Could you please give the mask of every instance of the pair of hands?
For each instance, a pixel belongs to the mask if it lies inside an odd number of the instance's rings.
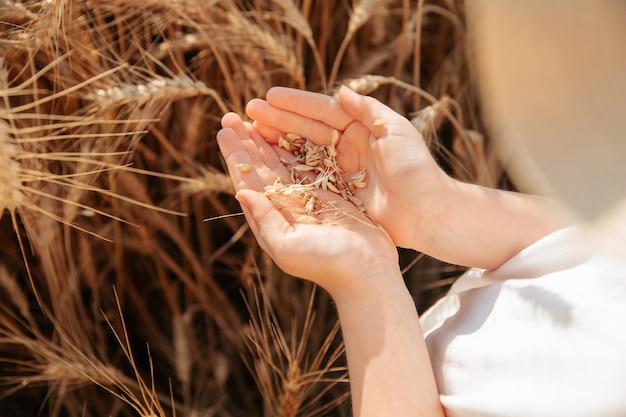
[[[396,245],[421,250],[425,243],[420,240],[424,222],[432,220],[431,204],[449,178],[436,164],[419,134],[409,121],[372,97],[361,96],[345,87],[339,90],[338,99],[325,95],[279,87],[268,90],[266,100],[256,99],[249,102],[246,111],[253,123],[244,122],[233,112],[225,115],[217,139],[237,191],[236,196],[260,245],[286,273],[316,282],[332,294],[354,286],[356,281],[398,271]],[[278,137],[287,133],[295,133],[318,144],[330,143],[333,128],[339,131],[337,162],[345,178],[365,169],[367,186],[357,190],[356,195],[363,203],[367,214],[385,229],[387,233],[356,217],[345,216],[336,224],[321,223],[311,224],[300,223],[274,206],[262,193],[267,185],[272,185],[277,177],[288,183],[289,173],[279,160]],[[329,191],[319,193],[320,200],[334,200],[339,208],[355,208]],[[239,170],[240,163],[251,166],[252,170]]]
[[[413,300],[405,286],[398,266],[396,246],[408,247],[452,263],[491,269],[496,268],[531,243],[564,225],[561,210],[542,198],[486,188],[453,180],[438,167],[417,131],[409,121],[371,97],[362,96],[342,87],[336,99],[324,95],[282,88],[268,90],[266,100],[252,100],[245,110],[254,123],[245,123],[233,112],[224,116],[218,142],[226,161],[246,217],[260,244],[285,272],[313,281],[327,290],[334,299],[340,319],[348,360],[354,415],[363,417],[390,414],[397,416],[443,416],[434,375]],[[276,145],[279,135],[293,132],[318,144],[331,142],[333,128],[342,134],[336,147],[338,165],[346,179],[365,169],[367,186],[356,191],[368,215],[385,229],[374,227],[362,218],[345,215],[338,222],[300,223],[286,210],[277,209],[261,192],[278,177],[288,184],[289,173],[278,157],[285,151]],[[320,191],[318,198],[337,202],[338,209],[357,210],[334,193]]]

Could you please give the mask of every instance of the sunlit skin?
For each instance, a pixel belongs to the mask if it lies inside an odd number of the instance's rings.
[[[221,120],[224,127],[218,134],[218,141],[225,158],[237,192],[237,198],[241,203],[251,228],[263,249],[271,255],[287,273],[314,281],[331,292],[337,292],[344,282],[350,283],[354,274],[363,275],[378,263],[393,265],[397,264],[397,253],[394,243],[385,232],[376,227],[364,217],[344,216],[337,222],[332,211],[320,216],[323,221],[325,216],[331,224],[308,224],[296,222],[287,210],[279,210],[261,193],[267,185],[272,185],[278,176],[286,180],[290,177],[287,170],[278,159],[277,149],[265,141],[251,124],[244,124],[237,115],[230,113]],[[336,208],[355,212],[355,206],[340,198],[336,194],[320,192],[319,197],[323,202],[332,199]],[[237,164],[248,164],[255,169],[241,171]]]
[[[260,245],[285,272],[315,282],[327,290],[334,300],[339,314],[348,361],[355,416],[443,416],[433,374],[414,303],[404,284],[398,264],[396,246],[410,247],[449,262],[494,269],[527,245],[563,225],[557,209],[544,199],[461,183],[447,176],[435,162],[419,134],[408,120],[376,100],[342,88],[337,99],[325,95],[284,88],[273,88],[267,92],[266,100],[252,100],[247,107],[247,114],[255,122],[246,124],[234,113],[225,114],[217,139],[237,191],[236,196]],[[286,181],[289,173],[279,159],[277,141],[280,134],[296,133],[317,143],[329,143],[334,128],[340,132],[337,161],[346,177],[365,169],[367,186],[356,191],[369,215],[387,231],[375,227],[365,218],[346,216],[338,222],[327,222],[324,213],[319,224],[298,223],[288,210],[279,210],[261,192],[278,177]],[[319,192],[319,199],[337,201],[337,208],[354,211],[354,206],[332,194]]]
[[[325,95],[279,87],[274,87],[267,92],[266,100],[256,99],[248,104],[247,111],[257,132],[270,142],[275,142],[279,134],[294,132],[318,142],[329,142],[332,128],[341,131],[338,160],[339,165],[347,175],[365,168],[368,186],[357,193],[370,215],[387,230],[397,246],[411,248],[448,262],[466,266],[494,269],[532,242],[569,223],[563,211],[547,199],[516,193],[502,191],[459,182],[449,177],[435,162],[421,137],[409,121],[372,97],[359,95],[344,87],[340,89],[337,99]]]

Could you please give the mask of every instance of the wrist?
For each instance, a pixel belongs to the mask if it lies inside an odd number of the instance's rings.
[[[457,209],[458,203],[454,201],[460,182],[449,176],[442,171],[438,179],[432,182],[433,186],[429,193],[420,196],[421,201],[412,203],[411,218],[409,224],[412,226],[405,229],[409,233],[406,237],[407,246],[398,245],[433,256],[432,248],[437,246],[437,242],[449,231],[449,218],[451,211]]]
[[[569,224],[562,211],[550,200],[540,197],[495,189],[459,181],[449,177],[449,181],[442,183],[442,187],[429,213],[424,213],[415,231],[414,249],[446,262],[491,270],[496,268],[533,242],[559,228]]]
[[[354,271],[350,279],[338,280],[336,284],[327,289],[330,295],[338,306],[354,305],[364,302],[373,298],[380,298],[399,291],[407,292],[398,262],[385,262],[374,267],[362,268]]]

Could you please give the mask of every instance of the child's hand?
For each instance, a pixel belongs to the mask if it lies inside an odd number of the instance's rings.
[[[562,210],[546,199],[458,182],[447,175],[437,165],[419,134],[409,121],[372,97],[358,95],[346,88],[340,89],[338,100],[325,95],[279,87],[268,90],[266,101],[257,99],[248,103],[247,112],[254,121],[254,130],[271,142],[276,142],[279,134],[296,133],[317,143],[331,142],[333,128],[340,132],[337,161],[347,180],[355,173],[365,169],[367,186],[356,191],[368,214],[387,230],[396,245],[414,249],[444,261],[456,264],[491,269],[498,267],[512,256],[541,237],[570,223]]]
[[[426,227],[437,212],[432,204],[450,180],[435,162],[420,135],[408,120],[373,98],[359,95],[346,88],[340,89],[339,100],[325,95],[279,87],[268,90],[266,101],[253,99],[248,105],[247,113],[255,121],[254,128],[272,142],[276,142],[279,135],[287,133],[296,133],[317,143],[329,143],[334,128],[341,134],[338,144],[338,163],[346,179],[361,170],[366,170],[366,187],[358,190],[356,196],[362,200],[367,213],[388,231],[396,245],[421,250],[426,246]]]
[[[252,125],[243,122],[236,114],[230,113],[222,118],[223,129],[217,134],[218,142],[237,192],[236,197],[241,204],[250,226],[262,248],[271,256],[279,267],[289,274],[314,281],[335,296],[342,291],[351,291],[370,277],[390,276],[401,277],[397,265],[397,252],[394,244],[384,231],[375,226],[351,204],[332,192],[318,192],[318,197],[322,202],[332,199],[337,209],[313,215],[304,213],[299,198],[291,200],[292,206],[279,210],[263,193],[265,187],[274,183],[280,177],[284,183],[288,183],[289,173],[279,160],[277,147],[270,145]],[[350,215],[335,215],[343,209],[348,210]],[[305,222],[297,221],[300,215],[304,216]]]

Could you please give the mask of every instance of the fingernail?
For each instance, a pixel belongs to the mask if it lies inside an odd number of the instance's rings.
[[[249,202],[245,195],[245,191],[244,193],[240,192],[244,190],[240,190],[235,193],[235,198],[243,207],[247,208],[249,204]]]
[[[339,94],[343,94],[347,95],[356,96],[359,94],[355,92],[355,91],[348,86],[344,85],[342,85],[339,90]]]

